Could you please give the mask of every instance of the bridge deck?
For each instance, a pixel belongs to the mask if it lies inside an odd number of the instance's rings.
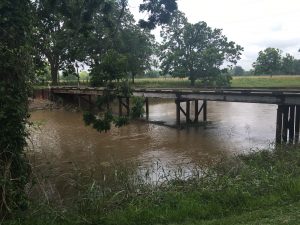
[[[153,98],[175,99],[202,100],[214,101],[237,102],[260,103],[268,104],[289,105],[300,105],[300,89],[210,89],[166,88],[135,88],[132,95],[137,96]],[[78,87],[72,87],[51,87],[51,91],[55,94],[90,95],[102,95],[106,88]]]

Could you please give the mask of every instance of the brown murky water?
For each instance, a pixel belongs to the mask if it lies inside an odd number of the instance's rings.
[[[121,128],[114,128],[107,133],[99,133],[93,129],[84,125],[81,113],[60,110],[52,111],[36,111],[31,113],[31,120],[38,124],[32,132],[31,138],[34,155],[31,160],[37,165],[48,160],[57,174],[68,173],[70,169],[75,167],[83,170],[92,168],[97,176],[97,171],[121,163],[135,164],[142,168],[146,168],[158,163],[164,168],[172,169],[178,166],[186,169],[194,165],[206,165],[222,155],[231,155],[239,153],[246,153],[254,149],[269,148],[274,141],[275,133],[276,106],[271,105],[240,103],[208,102],[208,120],[211,122],[204,127],[195,127],[179,130],[169,127],[151,124],[141,121],[133,122],[129,125]],[[175,124],[175,104],[170,102],[150,104],[150,121],[164,121],[168,124]]]

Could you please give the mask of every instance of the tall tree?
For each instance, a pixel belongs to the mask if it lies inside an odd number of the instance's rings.
[[[240,66],[234,66],[232,70],[232,75],[236,76],[240,76],[245,74],[245,70]]]
[[[281,52],[282,51],[276,48],[267,48],[264,50],[259,52],[258,58],[257,58],[256,62],[253,63],[253,66],[255,70],[255,74],[260,74],[273,75],[280,72],[281,68],[281,61],[282,59]]]
[[[122,43],[120,51],[127,57],[128,61],[128,65],[127,69],[130,74],[131,72],[132,82],[134,84],[134,79],[136,75],[142,73],[147,69],[151,69],[152,60],[151,56],[153,55],[155,46],[154,36],[150,34],[149,30],[143,30],[139,27],[135,25],[124,29],[121,33],[121,37]]]
[[[291,55],[287,53],[286,56],[282,57],[282,59],[281,72],[285,74],[290,75],[296,74],[295,62],[295,58]]]
[[[81,61],[85,59],[85,55],[81,46],[81,45],[90,30],[90,23],[94,11],[99,8],[106,8],[106,3],[102,0],[98,1],[94,0],[88,1],[80,0],[76,1],[68,0],[63,1],[55,0],[39,0],[34,1],[36,18],[35,23],[35,45],[40,57],[48,61],[50,65],[52,81],[53,84],[57,84],[58,80],[58,74],[59,70],[69,70],[74,64],[75,60]]]
[[[161,34],[163,38],[163,42],[161,46],[161,52],[160,59],[163,61],[161,66],[164,73],[168,73],[174,76],[181,76],[183,75],[189,77],[192,86],[194,86],[196,80],[201,79],[202,81],[212,83],[213,81],[220,80],[218,76],[226,71],[220,67],[225,63],[225,62],[235,64],[240,57],[243,48],[233,42],[228,40],[222,33],[222,29],[212,29],[204,22],[199,22],[195,24],[188,23],[183,13],[179,12],[172,19],[171,23],[163,27]]]
[[[31,35],[31,4],[29,0],[15,0],[13,1],[1,1],[0,6],[0,72],[0,166],[0,220],[8,214],[17,209],[26,207],[26,199],[24,189],[29,177],[30,168],[24,155],[24,149],[26,145],[26,124],[28,116],[27,108],[28,104],[28,82],[31,75],[32,67],[30,33]]]

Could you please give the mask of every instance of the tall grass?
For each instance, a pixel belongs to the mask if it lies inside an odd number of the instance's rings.
[[[76,171],[64,181],[73,185],[73,194],[66,199],[61,197],[49,199],[45,194],[33,199],[31,209],[25,213],[21,213],[6,224],[105,224],[126,224],[130,225],[153,224],[200,224],[212,221],[224,220],[228,218],[238,217],[244,213],[254,212],[267,210],[271,207],[284,207],[290,204],[297,204],[300,200],[300,148],[280,148],[273,151],[269,150],[239,156],[235,158],[223,159],[210,169],[203,169],[195,168],[188,179],[182,179],[178,176],[155,184],[147,182],[147,173],[136,173],[136,167],[124,167],[116,165],[114,172],[106,177],[101,179],[90,176],[81,176],[80,171]],[[38,182],[38,193],[44,193],[48,189],[40,183],[47,183],[47,178],[41,177],[37,173],[37,178],[45,182]]]

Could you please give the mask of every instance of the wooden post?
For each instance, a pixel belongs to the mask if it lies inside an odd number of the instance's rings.
[[[292,144],[293,144],[294,140],[295,128],[295,106],[290,106],[290,112],[289,127],[289,143]]]
[[[176,123],[179,128],[180,126],[180,100],[178,99],[175,100],[176,106]]]
[[[122,108],[122,98],[120,97],[118,98],[119,102],[119,116],[121,117],[123,115]]]
[[[207,120],[207,100],[204,100],[203,103],[203,121],[206,122]]]
[[[283,124],[282,139],[284,143],[287,143],[287,136],[288,128],[288,124],[289,120],[288,122],[289,107],[287,106],[283,106]]]
[[[276,128],[276,142],[277,144],[281,144],[282,142],[282,119],[283,107],[282,105],[278,105],[277,113]]]
[[[88,95],[88,99],[89,109],[90,112],[92,110],[92,106],[91,95]]]
[[[149,120],[149,100],[146,96],[145,100],[146,112],[146,119]]]
[[[126,97],[126,102],[127,114],[128,118],[130,115],[130,101],[129,97]]]
[[[78,101],[78,107],[81,108],[81,96],[79,95],[77,95]]]
[[[190,123],[190,102],[188,99],[186,102],[186,122],[187,124]]]
[[[299,143],[300,127],[300,106],[296,106],[295,125],[295,142],[296,144]]]
[[[195,114],[195,118],[194,122],[197,123],[199,119],[198,109],[199,111],[198,107],[199,108],[198,104],[199,106],[198,101],[199,100],[196,100],[194,101],[195,105],[195,111],[194,109]]]

